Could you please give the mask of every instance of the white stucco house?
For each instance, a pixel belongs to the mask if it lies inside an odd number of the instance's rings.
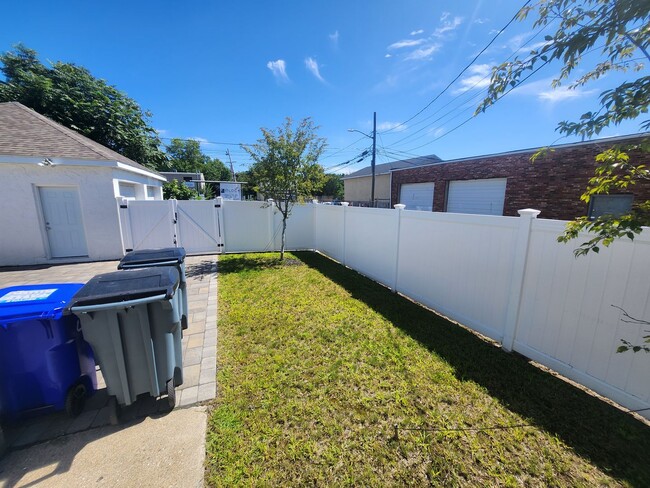
[[[0,222],[0,266],[58,263],[76,261],[116,259],[124,256],[119,219],[119,202],[124,198],[131,200],[162,200],[163,176],[41,115],[17,102],[0,103],[0,180],[2,184]]]

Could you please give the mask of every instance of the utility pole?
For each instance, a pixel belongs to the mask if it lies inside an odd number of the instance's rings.
[[[376,128],[376,111],[373,114],[373,131],[372,135],[373,143],[372,155],[371,168],[372,173],[371,194],[371,203],[372,207],[376,207],[375,198],[375,180],[376,146],[376,137],[377,133]]]
[[[232,175],[233,181],[236,182],[236,173],[235,175],[233,164],[229,150],[228,148],[226,151],[227,156],[228,155],[230,163],[230,167]]]

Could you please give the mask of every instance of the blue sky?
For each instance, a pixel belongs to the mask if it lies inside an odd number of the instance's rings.
[[[225,1],[129,1],[93,2],[74,0],[62,2],[22,0],[5,5],[0,23],[0,50],[6,51],[19,41],[38,51],[42,60],[75,62],[122,90],[154,114],[150,123],[165,137],[199,138],[206,153],[226,161],[225,150],[229,148],[239,172],[247,168],[248,156],[235,144],[254,142],[260,135],[259,127],[277,127],[287,115],[297,119],[311,115],[330,145],[321,162],[327,169],[350,159],[370,145],[370,140],[346,129],[372,130],[372,111],[378,112],[378,163],[419,155],[436,154],[445,160],[547,145],[559,139],[555,127],[560,120],[573,119],[596,106],[598,94],[609,86],[639,74],[613,75],[577,91],[551,90],[550,82],[558,66],[539,72],[527,85],[513,92],[488,111],[455,128],[471,116],[486,83],[489,67],[540,42],[550,30],[536,35],[531,22],[514,22],[459,80],[418,117],[394,130],[389,130],[424,108],[494,36],[511,18],[524,1],[347,0]],[[609,129],[599,136],[612,136],[639,132],[638,120]],[[349,172],[369,164],[369,160],[344,167]]]

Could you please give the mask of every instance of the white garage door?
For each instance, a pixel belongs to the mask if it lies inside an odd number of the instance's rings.
[[[434,182],[424,183],[402,184],[400,191],[400,203],[405,204],[407,210],[417,210],[432,211],[434,190]]]
[[[456,213],[493,215],[503,215],[506,184],[507,179],[502,179],[485,179],[475,180],[453,181],[449,183],[447,202],[447,212]]]

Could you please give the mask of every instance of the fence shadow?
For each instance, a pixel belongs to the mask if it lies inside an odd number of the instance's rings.
[[[299,259],[345,289],[356,299],[363,302],[452,366],[458,379],[476,382],[508,409],[556,436],[582,456],[612,475],[635,486],[645,486],[650,476],[650,465],[647,457],[650,450],[650,427],[632,416],[549,373],[537,368],[521,355],[507,353],[466,330],[347,268],[319,254],[310,252],[293,252]]]
[[[276,252],[274,259],[269,259],[268,254],[263,253],[257,254],[247,254],[241,257],[231,257],[227,260],[219,261],[218,270],[218,274],[239,273],[249,271],[256,271],[268,269],[280,268],[286,266],[294,266],[304,264],[301,260],[292,259],[286,256],[284,260],[280,260],[280,254]]]

